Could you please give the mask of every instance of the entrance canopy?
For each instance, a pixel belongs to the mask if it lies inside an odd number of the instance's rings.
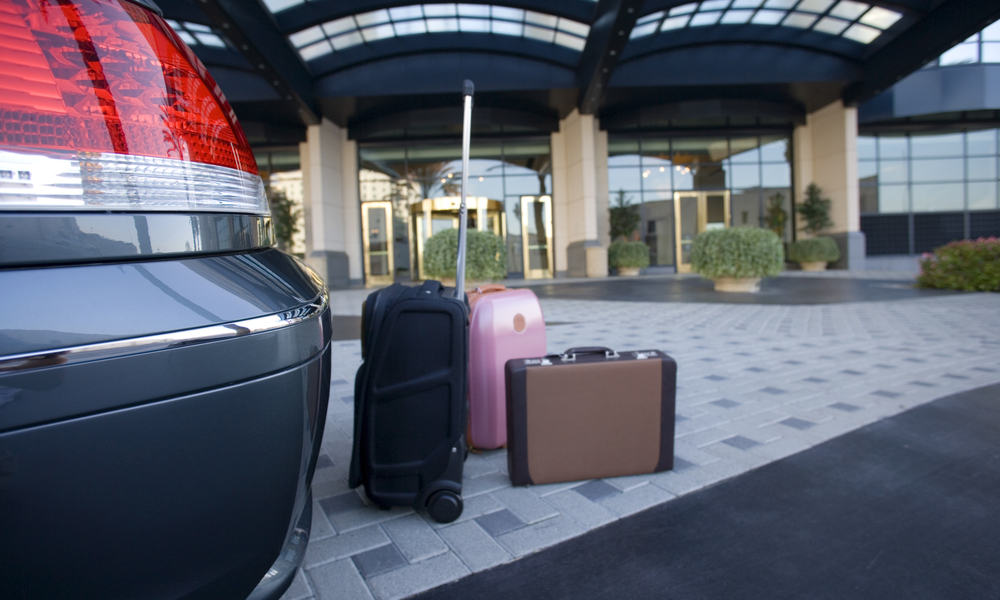
[[[214,75],[256,143],[273,144],[301,140],[304,127],[325,117],[363,138],[420,136],[420,127],[451,127],[460,116],[456,99],[463,78],[477,84],[477,105],[481,134],[502,133],[503,125],[551,132],[574,108],[620,127],[651,126],[670,119],[746,114],[797,117],[840,98],[849,104],[862,103],[1000,17],[1000,3],[957,0],[899,0],[871,2],[844,0],[510,0],[486,4],[361,0],[157,0],[164,14]]]

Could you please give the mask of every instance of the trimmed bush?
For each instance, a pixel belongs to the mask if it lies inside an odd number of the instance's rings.
[[[935,249],[933,254],[924,254],[921,260],[921,273],[917,279],[918,285],[923,287],[969,291],[1000,291],[1000,239],[992,237],[969,241],[956,241]]]
[[[507,257],[507,249],[504,241],[493,233],[474,230],[467,230],[466,279],[472,281],[502,279],[506,277]],[[452,279],[456,278],[457,265],[458,229],[453,228],[438,232],[428,239],[424,248],[424,275],[428,277]]]
[[[788,259],[792,261],[801,263],[806,262],[833,262],[839,260],[840,256],[840,251],[836,241],[828,237],[815,237],[796,241],[790,244],[788,250]]]
[[[649,255],[649,246],[642,242],[615,241],[611,243],[608,249],[608,265],[615,268],[638,268],[640,269],[648,267],[650,262]]]
[[[784,256],[782,242],[774,231],[750,226],[707,231],[697,236],[692,244],[691,261],[692,269],[707,278],[712,279],[721,277],[742,278],[758,278],[778,275],[783,270]]]

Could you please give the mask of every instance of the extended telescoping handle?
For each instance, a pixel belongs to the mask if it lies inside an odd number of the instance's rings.
[[[467,219],[467,189],[469,168],[471,117],[474,89],[473,81],[465,80],[463,84],[464,113],[463,124],[461,194],[460,215],[456,279],[456,298],[462,301],[464,293],[466,253]]]

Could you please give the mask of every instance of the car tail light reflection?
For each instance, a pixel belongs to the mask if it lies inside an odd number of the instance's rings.
[[[13,0],[0,3],[0,210],[195,210],[264,213],[268,212],[262,183],[249,145],[227,100],[199,60],[158,15],[124,0]]]

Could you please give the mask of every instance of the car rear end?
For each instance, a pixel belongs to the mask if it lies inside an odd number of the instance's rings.
[[[330,381],[330,322],[324,282],[294,258],[276,250],[262,182],[248,144],[226,100],[203,66],[151,6],[120,0],[17,0],[0,4],[0,598],[277,598],[288,587],[305,550],[311,517],[309,487],[323,432]]]

